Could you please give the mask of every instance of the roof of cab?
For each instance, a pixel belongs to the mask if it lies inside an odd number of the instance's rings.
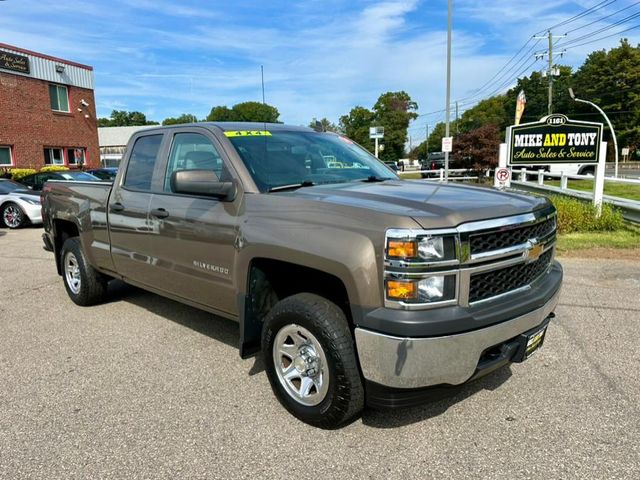
[[[223,131],[263,130],[276,131],[289,131],[314,132],[314,130],[308,127],[289,125],[278,123],[250,122],[198,122],[196,123],[190,123],[161,126],[149,126],[143,132],[137,131],[134,134],[140,133],[151,134],[155,132],[174,128],[191,127],[216,127]]]
[[[226,131],[251,130],[268,130],[275,131],[279,130],[284,131],[296,131],[311,132],[315,131],[310,128],[302,126],[296,126],[279,123],[249,122],[202,122],[201,125],[214,126]]]

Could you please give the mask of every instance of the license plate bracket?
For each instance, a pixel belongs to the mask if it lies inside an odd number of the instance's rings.
[[[543,345],[548,325],[548,321],[542,325],[522,334],[518,338],[519,346],[518,350],[513,359],[514,362],[523,362],[537,352]]]

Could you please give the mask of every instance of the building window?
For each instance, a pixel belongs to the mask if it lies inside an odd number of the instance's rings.
[[[10,146],[0,146],[0,167],[13,166],[13,163],[12,150]]]
[[[44,153],[45,165],[64,165],[64,161],[63,150],[60,148],[45,148]]]
[[[57,111],[65,112],[69,112],[69,105],[68,92],[67,87],[62,85],[51,84],[49,85],[50,101],[52,110]]]
[[[85,164],[85,148],[67,148],[67,160],[69,165],[77,166],[81,166]]]

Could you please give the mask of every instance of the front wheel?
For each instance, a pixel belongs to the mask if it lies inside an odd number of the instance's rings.
[[[2,208],[2,221],[8,228],[13,229],[17,229],[22,227],[26,224],[28,220],[26,215],[20,206],[14,203],[6,203]]]
[[[353,337],[344,314],[335,304],[315,294],[301,293],[284,299],[275,305],[266,317],[262,337],[262,343],[266,372],[276,397],[287,410],[302,421],[321,428],[336,428],[346,423],[360,413],[364,405],[364,390],[357,364]]]
[[[63,274],[63,279],[66,291],[73,302],[81,306],[87,306],[94,305],[103,301],[106,296],[108,281],[106,277],[97,271],[87,262],[83,252],[78,237],[66,239],[61,250],[61,258]]]

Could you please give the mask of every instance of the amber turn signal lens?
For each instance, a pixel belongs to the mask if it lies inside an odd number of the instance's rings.
[[[388,256],[392,257],[409,258],[417,256],[417,247],[415,241],[409,241],[389,240],[388,245]]]
[[[387,298],[392,299],[412,299],[416,298],[417,294],[417,286],[415,282],[393,281],[387,281],[386,285],[387,293]]]

